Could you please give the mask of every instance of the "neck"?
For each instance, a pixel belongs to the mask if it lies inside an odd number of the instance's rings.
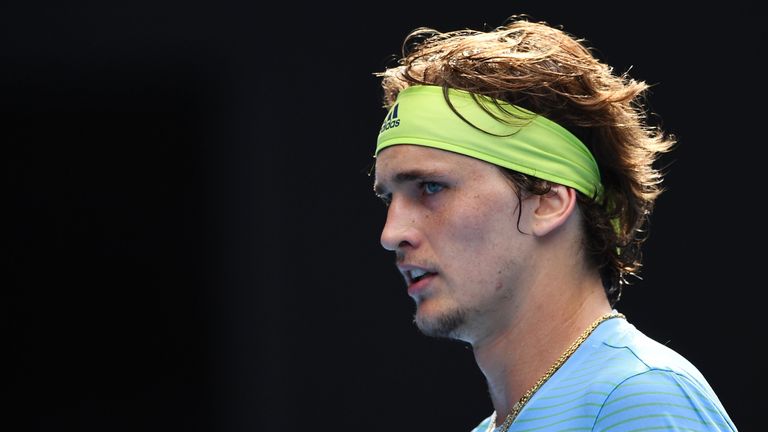
[[[513,406],[547,371],[582,333],[597,319],[611,310],[598,277],[593,277],[576,284],[575,289],[563,290],[563,286],[575,287],[573,280],[568,284],[551,284],[547,287],[538,287],[530,292],[537,293],[537,298],[531,299],[527,307],[519,308],[512,318],[494,332],[472,343],[476,362],[487,379],[490,395],[500,424],[511,410]]]

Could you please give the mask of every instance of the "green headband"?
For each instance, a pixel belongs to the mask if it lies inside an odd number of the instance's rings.
[[[446,103],[443,87],[420,85],[409,87],[399,93],[396,102],[387,114],[378,137],[375,155],[391,145],[408,144],[426,146],[462,154],[535,177],[571,187],[591,197],[599,197],[603,191],[596,161],[583,143],[571,133],[554,122],[520,107],[487,97],[453,89],[448,90],[449,100],[455,111]]]

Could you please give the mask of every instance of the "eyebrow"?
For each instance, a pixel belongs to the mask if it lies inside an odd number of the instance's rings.
[[[413,170],[405,171],[397,173],[393,178],[393,184],[399,184],[428,179],[434,179],[444,177],[444,174],[438,171],[430,170],[423,170],[415,169]],[[377,195],[382,195],[386,194],[386,189],[379,183],[374,184],[374,190]]]

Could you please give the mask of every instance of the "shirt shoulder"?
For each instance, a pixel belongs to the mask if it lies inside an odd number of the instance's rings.
[[[691,380],[689,376],[669,370],[651,369],[627,378],[617,385],[610,393],[603,403],[595,419],[593,431],[664,430],[729,431],[736,431],[735,427],[716,398],[702,389],[701,384]]]
[[[709,383],[692,363],[672,349],[648,337],[624,320],[617,320],[616,331],[610,332],[599,342],[601,347],[598,351],[604,352],[612,361],[623,365],[618,374],[606,367],[597,373],[598,381],[613,383],[596,416],[594,426],[594,431],[653,430],[737,431]]]
[[[552,377],[544,383],[523,408],[511,428],[510,432],[542,430],[623,431],[662,430],[713,431],[737,431],[709,383],[691,362],[670,348],[648,337],[624,319],[611,319],[601,324]],[[491,418],[487,418],[471,432],[485,432]]]

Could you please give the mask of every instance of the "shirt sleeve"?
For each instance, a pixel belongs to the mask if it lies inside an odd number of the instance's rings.
[[[707,388],[703,388],[694,381],[685,376],[675,372],[663,370],[650,370],[633,376],[618,384],[608,395],[597,416],[592,430],[602,432],[655,431],[733,431],[737,430],[715,395]]]

